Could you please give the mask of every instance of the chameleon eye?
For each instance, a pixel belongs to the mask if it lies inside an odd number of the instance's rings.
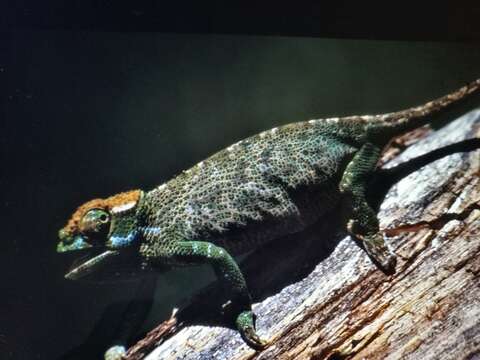
[[[92,209],[87,212],[83,217],[81,221],[81,226],[82,232],[87,233],[99,233],[104,231],[110,221],[110,217],[109,213],[101,209]]]

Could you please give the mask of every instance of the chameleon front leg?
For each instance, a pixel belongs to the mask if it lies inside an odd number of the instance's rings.
[[[260,339],[255,330],[255,316],[251,309],[251,298],[247,288],[246,282],[236,262],[226,250],[209,242],[195,241],[181,241],[174,244],[169,255],[177,265],[202,264],[208,263],[212,266],[218,278],[231,298],[231,304],[237,315],[235,323],[238,330],[247,344],[256,349],[260,349],[264,347],[266,343]]]
[[[375,212],[368,203],[365,195],[367,184],[375,169],[382,149],[370,143],[365,143],[355,155],[346,168],[339,186],[341,193],[347,196],[350,202],[351,212],[351,217],[348,222],[347,229],[351,234],[361,241],[366,251],[381,267],[385,272],[391,272],[395,270],[396,259],[387,246],[382,235],[379,231],[379,223]]]

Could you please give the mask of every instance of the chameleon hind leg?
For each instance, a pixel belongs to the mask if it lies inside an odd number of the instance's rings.
[[[347,229],[351,234],[361,241],[366,251],[375,262],[385,271],[389,273],[394,271],[396,262],[395,255],[392,254],[385,243],[383,236],[379,231],[379,223],[375,212],[368,203],[365,195],[367,184],[373,173],[381,153],[381,149],[372,144],[368,143],[362,146],[347,166],[344,172],[340,185],[340,189],[341,193],[347,196],[350,201],[351,213],[351,217],[348,222]]]
[[[180,265],[197,264],[203,264],[207,263],[212,266],[218,278],[223,285],[227,293],[231,298],[231,304],[237,315],[235,323],[237,328],[245,342],[254,349],[261,349],[267,344],[256,334],[255,325],[255,316],[251,309],[251,298],[244,277],[235,261],[226,250],[209,242],[195,241],[182,241],[175,243],[170,256]]]

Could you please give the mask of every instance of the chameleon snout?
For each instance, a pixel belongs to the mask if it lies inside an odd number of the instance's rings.
[[[58,236],[61,241],[63,241],[68,238],[68,234],[66,230],[62,228],[62,229],[59,230],[58,235]]]
[[[60,253],[69,251],[76,250],[84,249],[92,247],[92,245],[88,243],[84,237],[78,234],[76,235],[72,235],[67,232],[63,229],[58,232],[58,236],[60,240],[57,246],[57,252]]]

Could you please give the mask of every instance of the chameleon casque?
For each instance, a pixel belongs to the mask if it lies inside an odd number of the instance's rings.
[[[75,211],[64,228],[60,230],[57,251],[64,252],[90,248],[95,251],[93,256],[77,265],[65,275],[69,279],[78,279],[105,266],[112,267],[121,266],[122,253],[129,252],[135,256],[141,269],[157,269],[162,271],[176,267],[207,263],[211,265],[223,285],[235,311],[236,326],[243,339],[254,348],[262,348],[265,344],[256,333],[254,315],[251,309],[251,299],[246,282],[233,256],[247,252],[273,239],[302,230],[333,209],[341,201],[346,201],[349,209],[348,232],[360,241],[366,251],[382,270],[390,273],[396,267],[395,255],[390,252],[379,229],[379,223],[375,212],[366,199],[366,187],[375,169],[382,150],[394,137],[434,121],[437,112],[479,90],[479,79],[450,94],[420,106],[397,112],[375,115],[320,119],[294,123],[268,130],[238,142],[204,160],[165,183],[149,191],[135,190],[87,202]]]

